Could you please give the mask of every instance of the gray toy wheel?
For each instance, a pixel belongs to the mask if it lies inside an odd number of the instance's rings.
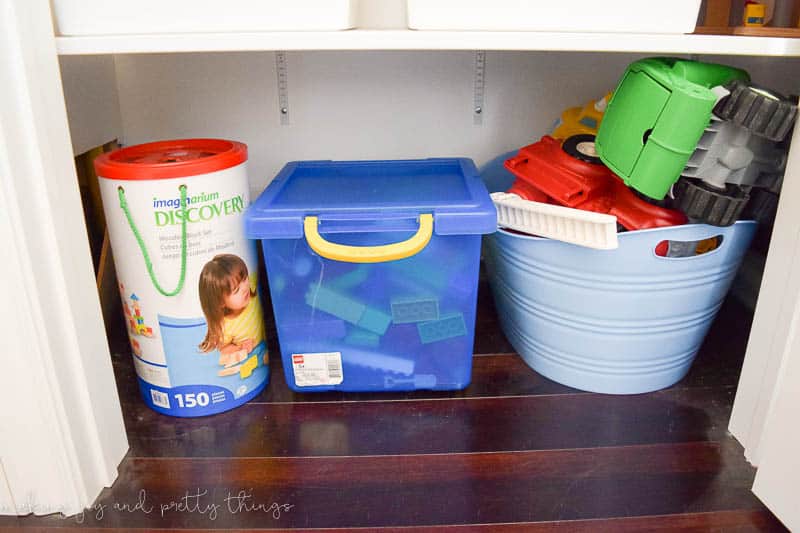
[[[707,186],[702,182],[692,179],[681,178],[675,185],[673,190],[675,198],[673,207],[683,211],[690,219],[717,226],[730,226],[739,218],[749,199],[748,192],[740,186],[727,184],[725,190],[717,189]]]
[[[757,135],[779,142],[785,139],[792,127],[797,114],[797,106],[795,102],[778,93],[741,80],[733,80],[724,87],[731,93],[719,101],[713,111],[715,115],[724,120],[729,120],[746,128]]]

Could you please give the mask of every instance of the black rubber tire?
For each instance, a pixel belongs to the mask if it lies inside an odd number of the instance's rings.
[[[762,189],[754,189],[751,193],[751,198],[743,214],[744,218],[755,220],[762,226],[773,226],[776,215],[779,197],[777,193]]]
[[[566,138],[562,145],[562,150],[571,156],[587,163],[599,165],[603,164],[601,159],[598,156],[588,152],[583,148],[584,143],[591,143],[592,147],[592,152],[596,155],[596,151],[594,150],[595,136],[590,134],[579,134]]]
[[[712,112],[722,120],[729,120],[746,128],[755,134],[777,142],[783,141],[791,130],[797,115],[797,103],[778,93],[741,80],[733,80],[724,87],[731,93],[719,101]]]
[[[673,187],[674,201],[674,208],[682,211],[692,220],[718,226],[730,226],[739,219],[749,199],[748,191],[741,187],[736,185],[727,184],[725,190],[710,187],[700,181],[694,179],[680,178]]]

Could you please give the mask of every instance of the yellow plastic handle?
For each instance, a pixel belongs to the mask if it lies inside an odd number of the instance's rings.
[[[407,240],[398,243],[376,246],[355,246],[332,243],[324,239],[318,232],[318,216],[307,216],[304,220],[305,237],[309,245],[316,253],[325,258],[339,261],[355,263],[377,263],[403,259],[414,255],[423,249],[429,242],[433,232],[433,214],[420,214],[419,219],[419,228],[415,235]]]

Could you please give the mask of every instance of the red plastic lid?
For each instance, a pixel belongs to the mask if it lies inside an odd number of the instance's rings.
[[[216,139],[185,139],[154,142],[126,147],[99,156],[93,161],[98,177],[125,180],[147,180],[177,178],[205,174],[233,167],[247,161],[247,145],[238,142]]]

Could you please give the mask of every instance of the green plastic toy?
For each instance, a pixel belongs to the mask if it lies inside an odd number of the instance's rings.
[[[629,64],[608,105],[596,138],[595,147],[602,161],[629,186],[649,197],[658,200],[663,198],[680,175],[709,122],[718,97],[711,89],[736,79],[749,80],[748,74],[742,70],[723,65],[670,58],[648,58]]]

